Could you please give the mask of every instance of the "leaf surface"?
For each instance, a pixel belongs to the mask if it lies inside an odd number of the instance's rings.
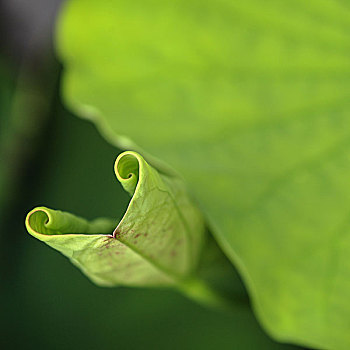
[[[123,285],[134,286],[169,286],[174,285],[191,276],[197,264],[204,236],[204,228],[202,216],[189,199],[183,182],[177,178],[161,175],[146,163],[140,155],[134,152],[124,152],[116,160],[115,170],[117,178],[132,197],[127,210],[119,224],[115,220],[100,218],[90,222],[71,214],[42,207],[35,208],[27,215],[26,224],[29,233],[65,255],[97,284],[107,286]]]
[[[255,0],[189,1],[110,1],[77,0],[68,2],[60,20],[58,34],[58,50],[65,66],[63,92],[67,105],[81,116],[93,120],[110,142],[145,151],[170,165],[187,180],[212,226],[216,237],[227,254],[239,269],[247,285],[259,318],[268,331],[277,339],[324,348],[348,349],[350,345],[350,223],[349,219],[350,179],[350,61],[350,11],[346,1],[259,1]]]

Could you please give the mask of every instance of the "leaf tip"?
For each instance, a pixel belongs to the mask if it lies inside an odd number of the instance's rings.
[[[132,195],[134,194],[139,178],[140,169],[143,159],[138,153],[131,151],[127,151],[120,154],[117,158],[115,162],[114,168],[116,176],[119,181],[127,192]]]

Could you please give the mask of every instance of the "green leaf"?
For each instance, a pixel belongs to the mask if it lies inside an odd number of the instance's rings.
[[[100,218],[90,222],[71,214],[42,207],[35,208],[27,215],[26,226],[29,233],[65,255],[93,281],[99,285],[108,286],[124,285],[133,286],[172,286],[181,283],[191,283],[186,280],[191,278],[198,262],[204,238],[204,228],[202,216],[188,196],[183,182],[177,178],[160,174],[146,163],[140,155],[134,152],[124,152],[116,159],[115,170],[117,178],[132,197],[127,210],[118,225],[116,220]]]
[[[60,20],[58,34],[58,50],[65,67],[63,91],[67,105],[82,117],[92,119],[110,142],[137,149],[141,148],[170,165],[184,176],[200,202],[223,249],[239,269],[249,289],[257,315],[270,334],[276,339],[325,348],[347,349],[350,345],[350,238],[349,234],[350,164],[349,124],[350,101],[350,70],[349,53],[350,11],[345,2],[323,1],[199,1],[96,1],[77,0],[68,2]]]

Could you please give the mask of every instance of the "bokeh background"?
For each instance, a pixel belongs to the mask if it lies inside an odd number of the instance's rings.
[[[267,336],[256,320],[249,305],[237,306],[237,311],[225,313],[206,309],[177,293],[168,290],[119,288],[101,288],[94,285],[64,257],[27,234],[24,225],[24,219],[27,212],[35,206],[43,205],[68,211],[90,219],[100,216],[121,216],[128,203],[128,197],[115,179],[113,172],[114,160],[120,151],[105,142],[92,124],[76,117],[63,107],[59,93],[61,66],[55,56],[52,40],[52,35],[56,16],[61,4],[59,0],[1,0],[0,5],[0,250],[1,257],[0,306],[0,349],[241,349],[297,349],[293,346],[276,343]],[[246,292],[241,289],[242,299],[247,298]]]

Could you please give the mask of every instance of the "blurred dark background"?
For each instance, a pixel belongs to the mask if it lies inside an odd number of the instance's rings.
[[[273,342],[263,331],[255,319],[249,306],[237,307],[236,312],[223,313],[205,309],[173,291],[121,288],[101,288],[94,285],[64,257],[27,234],[24,227],[24,219],[27,212],[35,206],[43,205],[68,211],[90,219],[100,216],[120,217],[127,206],[128,198],[115,178],[113,171],[114,160],[120,151],[106,143],[91,124],[78,118],[65,109],[59,97],[60,74],[63,69],[54,54],[52,37],[55,20],[61,1],[55,0],[1,0],[0,5],[0,195],[0,252],[1,256],[0,305],[0,349],[73,349],[77,348],[96,349],[289,349],[294,347]]]

